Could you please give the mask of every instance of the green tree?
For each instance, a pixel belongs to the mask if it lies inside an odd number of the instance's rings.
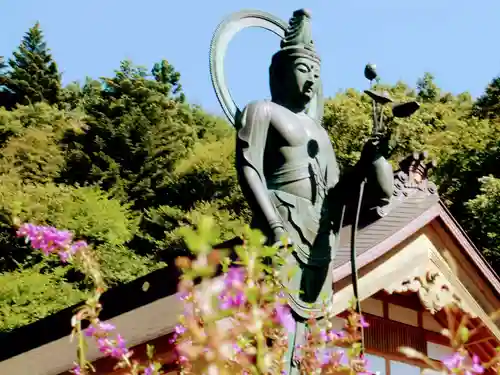
[[[165,252],[178,251],[183,251],[187,249],[179,233],[180,228],[186,225],[195,225],[204,213],[215,217],[221,241],[227,240],[239,235],[244,223],[249,223],[251,216],[238,184],[235,167],[234,142],[234,136],[231,130],[231,136],[208,142],[198,141],[194,147],[191,156],[178,163],[170,182],[161,193],[167,198],[164,204],[147,209],[141,223],[141,229],[132,246],[152,252],[161,258]]]
[[[165,199],[159,191],[170,182],[177,161],[186,156],[196,140],[203,136],[206,131],[220,126],[220,121],[207,115],[199,109],[182,102],[183,98],[179,82],[179,74],[164,61],[154,66],[152,76],[143,68],[132,65],[130,61],[124,61],[114,77],[102,79],[100,84],[94,81],[87,81],[81,91],[80,104],[86,112],[86,121],[88,128],[84,134],[67,138],[68,154],[65,180],[71,183],[90,184],[98,184],[120,199],[134,202],[137,207],[144,207],[158,204]]]
[[[97,247],[99,255],[116,253],[115,259],[130,259],[130,275],[135,274],[134,267],[149,267],[146,259],[134,259],[134,254],[124,248],[125,244],[136,234],[138,217],[130,211],[128,205],[123,205],[95,186],[86,187],[70,186],[54,182],[59,180],[61,168],[65,166],[64,159],[65,153],[60,140],[69,133],[78,134],[85,127],[80,112],[63,111],[45,103],[36,103],[35,105],[20,106],[11,112],[0,108],[0,134],[3,141],[0,145],[0,204],[1,208],[0,223],[1,251],[0,262],[5,270],[15,266],[17,261],[23,264],[26,254],[24,245],[17,244],[13,232],[14,217],[23,221],[32,220],[41,224],[55,225],[74,230],[78,235],[88,239]],[[104,268],[110,279],[122,278],[127,271]],[[117,276],[114,271],[119,272],[121,276]]]
[[[39,23],[37,22],[25,35],[17,51],[13,53],[13,57],[9,61],[10,69],[4,78],[3,86],[13,94],[15,102],[23,105],[44,101],[53,104],[58,102],[61,88],[61,77],[56,63],[53,59],[47,46]]]
[[[60,143],[61,139],[69,132],[81,132],[84,126],[81,113],[62,111],[45,103],[37,103],[29,106],[20,106],[11,112],[0,108],[0,145],[1,149],[0,162],[0,174],[9,174],[14,175],[26,182],[49,182],[58,178],[60,171],[64,164],[64,153]]]
[[[420,110],[412,117],[405,119],[391,118],[388,111],[388,128],[393,134],[391,153],[391,160],[396,168],[398,159],[414,151],[428,150],[431,157],[437,159],[438,165],[432,176],[439,186],[440,194],[442,199],[479,248],[484,250],[492,264],[500,264],[499,260],[494,260],[500,253],[492,250],[500,248],[500,238],[480,233],[481,220],[491,213],[496,201],[491,198],[488,205],[479,205],[479,199],[484,202],[484,196],[482,178],[489,175],[500,179],[498,164],[500,157],[500,121],[473,117],[471,112],[475,104],[469,93],[437,95],[431,94],[440,92],[439,88],[427,89],[416,93],[402,82],[392,86],[378,85],[377,89],[387,91],[397,100],[417,99],[423,101]],[[361,147],[371,130],[371,108],[369,100],[363,93],[350,89],[326,101],[324,124],[330,135],[336,151],[339,163],[344,170],[350,167],[358,160]],[[426,86],[432,87],[431,82],[428,75]],[[495,233],[490,228],[488,233]]]
[[[453,150],[452,145],[456,138],[457,134],[463,135],[476,132],[480,133],[482,128],[475,128],[477,121],[468,118],[472,102],[469,95],[465,93],[458,96],[452,96],[445,102],[439,100],[423,102],[420,109],[411,118],[394,118],[389,110],[386,111],[386,120],[387,130],[392,133],[391,158],[394,162],[411,152],[427,150],[434,157],[441,161]],[[327,100],[325,106],[324,125],[331,137],[341,169],[349,168],[358,160],[362,146],[371,132],[371,100],[363,93],[353,89],[349,89]],[[402,82],[398,82],[395,86],[383,85],[376,85],[376,90],[387,91],[396,101],[419,100],[414,90]]]
[[[473,236],[482,246],[483,253],[497,271],[500,270],[500,178],[496,178],[492,176],[485,176],[480,179],[480,193],[466,203],[469,215],[467,219],[469,231]]]
[[[422,78],[417,81],[417,94],[419,99],[423,102],[435,102],[440,96],[440,90],[434,81],[434,77],[430,72],[426,72]]]
[[[494,119],[500,117],[500,76],[494,78],[488,85],[485,90],[484,94],[479,97],[476,101],[473,110],[473,115],[482,118],[487,118]]]
[[[61,309],[71,306],[85,299],[90,294],[79,290],[65,279],[66,271],[62,268],[49,268],[45,265],[41,264],[32,268],[20,269],[13,272],[0,274],[0,332],[7,332],[21,326],[27,325]]]
[[[182,91],[182,87],[180,83],[180,73],[175,70],[175,68],[164,59],[160,62],[154,64],[152,71],[152,75],[156,81],[164,86],[163,93],[164,91],[165,96],[169,96],[171,94],[178,95],[180,101],[185,102],[185,96]]]
[[[5,76],[7,65],[3,56],[0,56],[0,86],[1,88],[4,84],[5,80]]]
[[[7,74],[7,70],[6,72],[7,65],[3,56],[0,56],[0,107],[3,107],[10,108],[14,105],[12,93],[5,87],[5,85]]]

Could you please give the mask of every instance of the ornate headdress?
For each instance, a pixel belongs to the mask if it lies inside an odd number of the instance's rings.
[[[301,9],[294,12],[292,17],[286,30],[285,35],[280,44],[281,49],[275,54],[273,58],[280,56],[306,57],[320,63],[320,58],[316,52],[314,43],[312,39],[311,22],[311,13],[307,10]]]
[[[234,13],[221,22],[214,33],[210,49],[210,71],[215,92],[224,112],[232,124],[238,127],[237,118],[241,112],[231,95],[225,81],[224,68],[224,59],[229,42],[237,32],[249,27],[256,27],[263,28],[275,34],[281,38],[281,49],[273,57],[273,62],[270,68],[270,72],[276,73],[281,71],[279,61],[281,57],[291,56],[298,57],[305,57],[319,63],[320,59],[315,50],[311,29],[311,13],[303,9],[295,11],[288,24],[284,21],[268,13],[256,10],[247,10]],[[309,105],[308,113],[313,117],[321,121],[323,114],[323,95],[320,81],[317,93]]]

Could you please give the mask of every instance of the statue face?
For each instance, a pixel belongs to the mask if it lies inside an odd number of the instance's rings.
[[[310,59],[303,57],[298,57],[292,61],[292,77],[290,77],[291,91],[295,93],[297,99],[302,102],[307,103],[311,100],[316,93],[320,78],[320,67],[318,63]]]

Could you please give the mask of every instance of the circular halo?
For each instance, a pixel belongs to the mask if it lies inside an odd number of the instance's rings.
[[[240,31],[246,28],[255,27],[262,28],[272,32],[282,39],[284,37],[288,24],[280,19],[268,13],[256,10],[246,10],[234,13],[220,23],[215,31],[211,42],[209,59],[211,80],[218,100],[231,125],[236,126],[236,118],[241,112],[230,93],[226,83],[224,68],[224,60],[229,43],[234,36]]]

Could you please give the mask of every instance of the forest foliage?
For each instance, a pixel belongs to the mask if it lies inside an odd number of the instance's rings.
[[[186,252],[179,230],[186,225],[196,224],[206,214],[213,215],[220,230],[220,241],[237,236],[250,216],[238,186],[234,164],[234,131],[223,119],[207,114],[202,108],[189,104],[189,95],[183,92],[180,73],[166,60],[158,61],[150,70],[122,60],[113,76],[75,82],[63,87],[58,67],[46,45],[40,25],[36,24],[26,34],[12,57],[0,59],[0,331],[8,331],[73,304],[86,296],[89,289],[77,267],[52,263],[35,253],[15,236],[16,222],[27,221],[69,229],[92,244],[109,286],[129,281],[165,265],[165,261],[174,252]],[[427,150],[439,163],[432,177],[439,186],[442,199],[495,269],[500,270],[500,83],[500,77],[493,78],[483,95],[475,100],[467,93],[455,94],[444,92],[437,87],[431,74],[426,73],[413,87],[401,82],[389,86],[378,85],[397,99],[417,99],[422,109],[409,119],[391,119],[388,124],[393,134],[391,158],[394,162],[409,152]],[[326,100],[324,125],[331,136],[341,167],[346,170],[358,160],[361,147],[370,130],[370,102],[360,91],[349,89]]]

